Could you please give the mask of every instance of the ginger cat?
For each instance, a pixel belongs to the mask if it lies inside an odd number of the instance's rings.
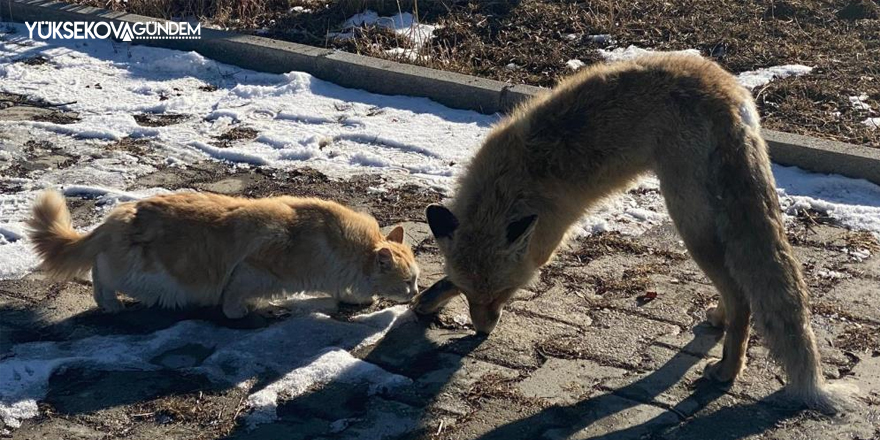
[[[282,293],[303,291],[328,293],[341,302],[370,303],[376,295],[403,302],[409,301],[416,292],[419,269],[409,246],[404,244],[404,230],[399,226],[383,237],[376,219],[333,202],[312,198],[280,197],[250,199],[203,193],[183,193],[156,196],[117,206],[101,225],[86,235],[72,230],[70,215],[62,195],[55,191],[46,191],[35,201],[29,235],[42,261],[42,268],[55,279],[69,279],[91,268],[95,300],[100,307],[111,312],[123,309],[116,292],[122,292],[150,306],[157,304],[167,308],[220,305],[228,318],[240,318],[248,314],[248,305],[252,300],[271,297]]]

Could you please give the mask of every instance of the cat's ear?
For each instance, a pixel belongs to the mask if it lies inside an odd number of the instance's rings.
[[[386,271],[392,267],[394,263],[394,258],[393,254],[389,248],[382,247],[384,248],[379,248],[376,252],[376,258],[377,266],[380,271]]]
[[[404,230],[402,226],[396,226],[386,237],[387,241],[396,243],[403,244],[404,240]]]
[[[426,210],[426,217],[432,232],[437,239],[446,239],[450,238],[459,225],[458,220],[452,212],[444,206],[436,204],[431,204]]]

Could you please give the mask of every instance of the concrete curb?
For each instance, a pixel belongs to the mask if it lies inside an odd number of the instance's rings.
[[[221,62],[253,70],[275,73],[301,71],[344,87],[362,89],[373,93],[425,97],[453,108],[472,110],[487,114],[509,111],[522,101],[542,92],[541,88],[523,85],[512,85],[497,81],[357,55],[345,52],[224,31],[201,28],[201,40],[144,40],[135,43],[195,52]],[[868,180],[880,185],[880,150],[861,146],[768,130],[762,132],[770,147],[773,160],[779,164],[797,166],[814,172],[838,174]],[[154,18],[46,0],[0,0],[0,18],[4,21],[84,21],[133,22],[158,21]]]

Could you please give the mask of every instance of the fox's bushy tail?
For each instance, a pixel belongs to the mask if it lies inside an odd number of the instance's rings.
[[[725,246],[725,265],[747,296],[755,322],[761,331],[771,354],[778,360],[788,376],[788,389],[796,398],[810,407],[826,413],[832,413],[847,410],[848,402],[844,387],[829,388],[824,382],[818,347],[811,325],[808,289],[794,251],[788,241],[765,143],[756,126],[731,130],[729,147],[724,150],[724,157],[715,171],[718,184],[716,192],[723,209],[719,209],[718,229],[720,237]]]
[[[41,268],[52,278],[58,280],[67,280],[81,274],[87,270],[94,264],[94,260],[101,249],[97,239],[100,229],[85,235],[76,232],[72,227],[70,213],[66,205],[64,197],[58,192],[53,190],[48,190],[39,195],[34,205],[32,218],[27,222],[29,229],[28,234],[38,255],[42,261]]]

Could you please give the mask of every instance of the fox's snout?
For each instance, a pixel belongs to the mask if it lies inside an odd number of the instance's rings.
[[[493,303],[487,304],[481,304],[469,303],[469,308],[471,321],[477,333],[488,335],[493,331],[500,319],[502,312],[503,304],[497,304]]]

